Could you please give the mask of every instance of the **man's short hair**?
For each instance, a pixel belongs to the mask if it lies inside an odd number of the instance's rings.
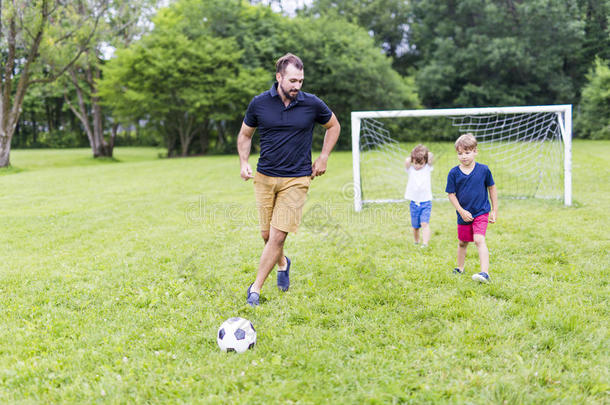
[[[288,53],[278,59],[276,63],[276,73],[284,74],[288,65],[292,65],[299,70],[303,70],[304,66],[303,63],[299,57],[291,53]]]
[[[412,163],[414,163],[423,164],[428,163],[428,152],[429,152],[428,148],[421,144],[418,144],[412,151],[411,155],[411,159]]]
[[[466,151],[475,150],[477,147],[477,141],[473,134],[471,133],[467,133],[462,135],[457,139],[455,143],[455,147],[456,151],[462,150]]]

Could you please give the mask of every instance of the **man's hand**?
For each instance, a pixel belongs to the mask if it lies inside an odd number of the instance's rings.
[[[462,218],[465,222],[472,222],[474,218],[470,212],[464,209],[462,209],[459,213]]]
[[[240,174],[242,178],[246,181],[254,177],[252,173],[252,170],[249,164],[250,163],[246,163],[241,165],[241,172]]]
[[[312,167],[312,173],[311,177],[312,179],[325,173],[327,167],[327,163],[328,157],[319,156],[313,164]]]

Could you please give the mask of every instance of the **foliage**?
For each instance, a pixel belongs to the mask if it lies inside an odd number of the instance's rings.
[[[0,93],[1,102],[0,107],[0,167],[10,166],[10,153],[12,140],[19,121],[25,97],[30,86],[38,82],[51,82],[66,71],[81,54],[94,33],[101,14],[97,13],[83,15],[77,11],[81,4],[52,0],[40,0],[28,1],[17,0],[9,2],[0,2],[0,62],[2,67]],[[107,0],[94,0],[98,6],[95,10],[103,10]]]
[[[594,139],[610,139],[610,68],[608,60],[597,59],[594,67],[587,76],[588,82],[584,88],[579,113],[576,120],[577,136],[580,137]]]
[[[252,184],[240,180],[236,156],[216,156],[178,160],[157,159],[154,149],[116,148],[116,162],[92,159],[88,150],[14,151],[14,165],[24,171],[3,176],[1,202],[3,259],[0,263],[1,288],[0,361],[3,365],[0,402],[5,403],[416,403],[506,403],[511,404],[608,403],[610,386],[608,310],[609,256],[607,245],[609,182],[603,182],[610,164],[610,141],[576,141],[573,145],[576,207],[567,208],[549,201],[501,200],[498,223],[489,225],[487,241],[491,255],[491,286],[476,285],[467,277],[476,270],[476,248],[469,246],[466,278],[450,274],[456,258],[455,213],[448,202],[434,201],[431,225],[433,233],[429,250],[414,249],[407,206],[387,205],[355,214],[347,186],[353,177],[350,152],[331,154],[327,174],[313,180],[300,232],[289,236],[285,249],[293,263],[290,292],[277,292],[273,272],[263,290],[263,304],[255,310],[245,305],[245,290],[253,279],[263,245],[258,230]],[[221,353],[216,344],[217,327],[231,315],[251,319],[259,334],[256,348],[242,355]]]
[[[299,14],[315,17],[325,17],[331,20],[340,18],[363,27],[374,39],[377,46],[381,47],[386,55],[392,58],[394,68],[402,74],[406,74],[409,67],[409,57],[407,37],[411,18],[408,2],[401,0],[379,0],[375,1],[363,0],[315,0],[311,5],[303,7]]]
[[[412,26],[411,40],[421,54],[420,69],[417,75],[417,83],[422,102],[429,107],[454,107],[572,103],[578,94],[578,89],[573,81],[571,67],[579,62],[578,57],[584,34],[582,21],[574,17],[579,11],[575,0],[535,0],[524,2],[488,0],[470,0],[458,2],[449,2],[437,0],[414,0],[412,4],[415,20]]]
[[[206,136],[210,121],[233,118],[248,97],[254,93],[251,88],[258,80],[257,72],[243,70],[238,63],[240,53],[233,40],[215,37],[200,32],[197,37],[180,31],[181,24],[175,22],[181,17],[172,10],[168,9],[161,12],[155,19],[155,29],[132,47],[117,52],[117,58],[110,61],[104,71],[104,77],[99,84],[99,94],[120,120],[129,120],[142,117],[164,134],[169,155],[176,153],[187,156],[194,136]]]

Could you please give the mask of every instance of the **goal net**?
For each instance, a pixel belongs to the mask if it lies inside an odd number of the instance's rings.
[[[459,164],[453,143],[461,134],[472,133],[478,140],[478,161],[490,166],[500,198],[542,198],[563,200],[566,206],[571,204],[571,105],[418,110],[374,111],[352,112],[352,142],[355,210],[360,211],[365,204],[376,203],[405,202],[404,195],[408,178],[404,164],[413,147],[420,143],[425,144],[434,155],[432,186],[433,198],[446,200],[445,186],[449,170]]]

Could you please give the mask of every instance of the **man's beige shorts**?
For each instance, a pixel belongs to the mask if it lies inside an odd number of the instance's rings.
[[[270,225],[279,230],[286,232],[297,232],[301,220],[303,207],[306,201],[307,192],[311,182],[311,176],[297,177],[272,177],[256,172],[254,178],[254,183],[255,193],[261,231],[269,231]]]

